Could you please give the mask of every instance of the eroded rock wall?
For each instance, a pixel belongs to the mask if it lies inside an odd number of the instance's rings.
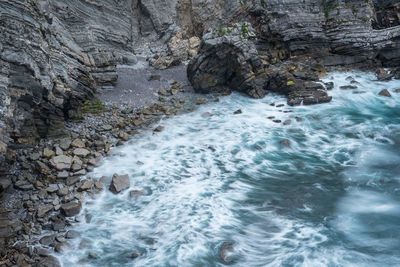
[[[209,28],[216,30],[242,22],[249,22],[257,35],[254,43],[261,59],[268,64],[275,64],[294,56],[313,56],[326,65],[335,65],[368,62],[390,66],[398,66],[400,59],[400,26],[399,3],[395,0],[246,0],[225,1],[221,0],[81,0],[0,0],[0,111],[2,132],[0,142],[7,142],[8,136],[17,143],[30,143],[43,136],[61,134],[64,120],[71,117],[82,101],[92,96],[97,86],[112,86],[117,78],[115,67],[117,63],[134,64],[138,53],[167,55],[168,61],[156,56],[154,61],[164,68],[180,59],[185,60],[195,55],[198,42],[193,36],[201,37]]]

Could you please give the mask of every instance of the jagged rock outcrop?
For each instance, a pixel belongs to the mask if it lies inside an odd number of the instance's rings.
[[[283,61],[301,57],[314,59],[316,65],[327,66],[358,64],[373,66],[397,66],[400,62],[400,28],[398,21],[400,16],[398,3],[394,1],[336,0],[268,0],[254,1],[231,1],[225,4],[215,1],[214,20],[205,20],[204,25],[214,27],[214,33],[229,28],[229,35],[218,38],[209,34],[204,35],[199,57],[194,58],[188,68],[188,76],[196,90],[200,92],[221,91],[217,88],[227,87],[258,97],[262,96],[266,90],[278,91],[288,96],[288,103],[292,105],[301,104],[312,104],[331,101],[330,98],[322,86],[309,81],[301,81],[310,77],[297,77],[285,68],[279,69]],[[229,25],[238,20],[246,21],[255,32],[253,40],[249,42],[245,40],[236,41]],[[196,18],[204,18],[199,8],[192,8]],[[265,64],[261,67],[252,63],[261,60]],[[268,69],[268,77],[264,77],[263,68]]]
[[[204,30],[211,28],[215,29],[222,26],[229,26],[234,22],[247,21],[251,23],[256,32],[258,39],[256,43],[260,56],[273,63],[277,61],[284,60],[292,56],[308,54],[321,59],[322,64],[331,65],[353,64],[375,60],[388,66],[396,66],[400,59],[400,27],[397,21],[399,16],[398,1],[388,0],[379,1],[365,0],[272,0],[216,1],[192,1],[193,24]]]
[[[256,48],[252,41],[248,39],[255,35],[249,24],[245,23],[241,24],[237,24],[232,27],[221,28],[217,31],[212,31],[204,35],[198,57],[191,61],[188,67],[188,77],[195,90],[202,93],[219,92],[234,90],[244,92],[252,97],[259,98],[265,96],[264,83],[266,77],[263,64],[259,56]]]
[[[303,104],[307,105],[328,102],[332,99],[321,84],[315,83],[318,79],[316,72],[306,68],[306,64],[299,65],[291,64],[292,65],[283,64],[271,66],[262,60],[252,40],[255,36],[253,29],[248,23],[237,24],[232,27],[222,27],[216,31],[212,31],[204,35],[198,56],[194,57],[187,69],[189,79],[196,91],[202,93],[229,92],[232,90],[240,91],[254,98],[261,98],[269,91],[277,92],[288,96],[288,105],[298,105]]]
[[[96,86],[112,86],[117,78],[114,66],[119,63],[136,63],[135,54],[140,52],[155,53],[154,64],[164,68],[195,56],[198,42],[193,36],[201,37],[206,30],[232,26],[237,22],[248,21],[255,31],[256,37],[255,45],[261,60],[273,65],[292,56],[307,54],[319,58],[323,65],[333,65],[372,61],[378,61],[390,67],[400,63],[400,47],[399,2],[391,0],[380,1],[364,0],[261,0],[232,1],[176,0],[171,1],[111,0],[98,1],[88,0],[55,1],[44,0],[32,1],[3,0],[0,7],[0,66],[0,93],[1,119],[11,137],[18,142],[25,143],[49,134],[59,134],[64,119],[70,117],[82,101],[92,95]]]

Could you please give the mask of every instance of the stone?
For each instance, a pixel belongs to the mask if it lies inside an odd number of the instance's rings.
[[[129,193],[129,197],[132,199],[136,199],[141,196],[143,195],[143,191],[139,190],[131,190]]]
[[[54,168],[55,167],[58,171],[68,170],[71,168],[72,162],[72,158],[68,156],[63,155],[59,155],[52,158],[50,161]]]
[[[48,235],[43,237],[38,241],[44,246],[49,246],[55,242],[55,235]]]
[[[69,176],[66,181],[66,184],[69,186],[73,185],[79,182],[80,181],[80,177],[78,176]]]
[[[71,143],[72,143],[70,139],[66,138],[68,139],[64,139],[60,140],[59,145],[60,148],[65,151],[69,149],[71,145]]]
[[[84,180],[82,184],[78,189],[79,192],[90,190],[94,185],[94,182],[91,180]]]
[[[61,188],[57,191],[57,195],[61,197],[66,196],[69,192],[69,191],[68,187],[65,186]]]
[[[39,172],[40,173],[44,175],[48,175],[50,173],[50,169],[46,164],[41,161],[36,161],[35,164],[36,164],[36,168]]]
[[[128,134],[125,132],[123,132],[121,131],[118,136],[119,136],[120,139],[124,141],[128,141],[129,139],[129,134]]]
[[[241,109],[236,110],[233,114],[235,115],[242,114],[243,113]]]
[[[79,214],[81,209],[81,203],[79,202],[74,201],[61,205],[60,211],[67,217],[71,217],[75,216]]]
[[[160,81],[161,79],[161,75],[155,74],[153,74],[149,76],[148,81]]]
[[[287,126],[291,124],[292,121],[289,119],[288,119],[284,121],[283,124],[283,125]]]
[[[39,256],[46,257],[50,255],[49,251],[47,249],[40,247],[38,248],[36,248],[36,252]]]
[[[72,230],[70,230],[66,233],[65,237],[68,239],[75,239],[79,237],[80,237],[80,233],[76,231]]]
[[[384,69],[381,68],[376,71],[377,80],[378,79],[380,81],[387,81],[392,79],[394,75],[388,71]]]
[[[203,98],[203,97],[199,97],[195,99],[195,104],[197,105],[201,105],[206,103],[206,99]]]
[[[43,150],[43,157],[47,158],[48,159],[52,158],[55,154],[53,150],[46,148]]]
[[[162,132],[165,128],[166,127],[159,125],[161,126],[158,126],[152,131],[157,132]]]
[[[284,139],[279,142],[279,143],[282,147],[289,148],[290,146],[290,140],[286,139]]]
[[[75,176],[83,176],[87,174],[85,173],[87,173],[85,169],[81,169],[83,170],[78,171],[72,174]]]
[[[357,86],[353,85],[347,85],[343,86],[340,86],[340,89],[343,90],[353,90],[359,88]]]
[[[57,178],[61,179],[65,179],[69,177],[69,172],[67,171],[61,171],[63,172],[59,172],[57,175]]]
[[[83,148],[85,147],[85,143],[82,139],[76,138],[78,139],[73,140],[71,144],[73,147],[78,148]]]
[[[50,184],[46,189],[47,192],[49,193],[53,193],[58,191],[59,189],[58,185],[56,184]]]
[[[94,185],[96,189],[100,191],[103,190],[103,183],[99,181],[96,181]]]
[[[130,186],[129,176],[127,175],[120,175],[114,174],[112,178],[112,180],[109,189],[112,193],[117,194],[129,188]]]
[[[63,150],[58,146],[56,146],[55,149],[55,153],[57,156],[62,155],[64,154]]]
[[[58,260],[58,259],[53,256],[51,256],[47,255],[45,258],[41,259],[41,260],[38,266],[43,267],[61,267],[61,265]]]
[[[60,253],[62,253],[64,250],[65,245],[62,243],[57,243],[54,247],[55,252]]]
[[[391,96],[390,92],[386,89],[384,89],[379,92],[379,96],[390,97],[391,97]]]
[[[53,210],[53,205],[40,205],[38,208],[37,213],[37,217],[40,218],[44,217],[44,215],[45,215],[52,210]]]
[[[90,153],[90,151],[84,148],[77,148],[73,150],[73,153],[75,156],[84,157],[88,156]]]
[[[47,255],[45,258],[41,259],[39,264],[38,265],[38,266],[43,267],[61,267],[61,265],[57,258],[56,258],[53,256]]]
[[[111,131],[113,128],[111,125],[107,124],[103,125],[101,127],[103,131]]]

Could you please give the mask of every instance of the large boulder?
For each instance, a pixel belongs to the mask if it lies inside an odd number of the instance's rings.
[[[298,105],[308,105],[331,102],[332,97],[328,95],[327,91],[322,84],[315,82],[319,79],[311,76],[314,76],[310,73],[304,72],[309,74],[307,75],[299,75],[299,72],[293,71],[291,72],[286,69],[281,67],[282,68],[275,68],[268,71],[268,80],[266,86],[267,90],[275,92],[286,95],[288,99],[287,101],[289,105],[293,106]]]
[[[233,27],[227,27],[212,31],[204,35],[199,53],[191,62],[188,67],[188,77],[195,90],[200,93],[213,93],[229,92],[232,90],[240,91],[254,98],[260,98],[264,96],[268,90],[288,96],[288,105],[299,105],[303,104],[308,105],[328,102],[332,99],[321,84],[317,83],[320,70],[316,67],[312,67],[313,62],[305,62],[289,64],[266,65],[261,58],[253,41],[254,34],[250,25],[246,23],[241,24],[237,24]]]
[[[71,201],[71,202],[61,205],[61,212],[67,217],[72,217],[79,214],[82,206],[80,202],[75,201]]]
[[[127,175],[122,175],[114,174],[112,178],[112,180],[109,189],[112,193],[117,194],[129,188],[130,186],[129,176]]]
[[[60,156],[56,156],[51,159],[50,162],[56,169],[61,171],[64,170],[69,170],[71,167],[73,158],[65,155],[58,155]]]
[[[256,48],[252,40],[254,34],[250,24],[246,23],[239,23],[231,27],[222,27],[216,30],[212,30],[204,35],[198,55],[190,62],[187,72],[190,81],[196,91],[201,93],[224,92],[232,90],[243,92],[255,98],[259,98],[265,95],[264,85],[265,77],[264,67]]]

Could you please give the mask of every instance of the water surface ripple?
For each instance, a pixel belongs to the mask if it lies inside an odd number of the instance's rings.
[[[269,95],[261,100],[253,100],[237,94],[222,98],[220,102],[204,105],[194,112],[163,121],[166,130],[155,135],[145,131],[114,152],[91,176],[110,176],[116,173],[130,175],[131,189],[140,192],[138,197],[130,198],[128,191],[116,196],[107,191],[85,204],[85,221],[76,226],[82,237],[73,241],[61,257],[64,266],[144,266],[148,267],[191,266],[400,266],[400,94],[393,93],[391,98],[378,96],[379,91],[386,88],[392,91],[400,87],[400,81],[378,82],[372,74],[360,73],[332,73],[325,77],[327,81],[334,81],[333,102],[317,106],[277,107],[286,102],[282,96]],[[350,74],[359,84],[357,90],[340,90],[339,86],[348,85]],[[244,112],[238,115],[232,113],[239,108]]]

